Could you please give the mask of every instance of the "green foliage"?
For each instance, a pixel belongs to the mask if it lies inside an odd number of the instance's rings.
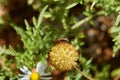
[[[118,69],[113,70],[111,74],[112,77],[120,76],[120,68],[116,68]]]
[[[13,51],[15,50],[11,48],[11,49],[14,53],[16,59],[19,67],[22,67],[24,65],[31,67],[30,68],[34,66],[35,66],[36,62],[40,61],[41,59],[42,61],[42,58],[46,59],[47,57],[47,55],[46,55],[49,51],[50,47],[53,42],[51,41],[55,40],[54,36],[52,39],[51,36],[53,36],[52,32],[49,27],[50,26],[44,25],[46,26],[42,27],[43,25],[41,24],[42,22],[43,15],[46,9],[47,9],[47,5],[41,12],[40,16],[39,17],[37,21],[34,17],[33,20],[34,27],[30,26],[28,22],[27,23],[27,19],[26,21],[25,19],[26,31],[14,24],[11,24],[15,29],[20,36],[21,34],[21,39],[24,45],[24,50],[23,52],[19,52]],[[30,63],[28,62],[29,60],[30,62]]]
[[[104,80],[109,80],[109,76],[110,74],[109,73],[110,69],[110,65],[108,64],[103,64],[102,67],[102,69],[98,69],[98,67],[96,65],[92,67],[93,71],[96,71],[94,72],[95,74],[95,75],[94,79],[97,80],[101,80],[106,79]]]
[[[113,47],[113,52],[116,53],[120,48],[120,8],[120,4],[119,0],[26,0],[28,1],[28,5],[33,7],[34,10],[39,10],[40,14],[37,19],[34,16],[32,20],[33,20],[32,24],[25,19],[25,23],[26,29],[23,29],[11,20],[10,24],[16,31],[21,37],[21,41],[23,42],[23,49],[21,50],[16,50],[11,47],[8,49],[5,47],[0,47],[0,64],[2,67],[0,66],[0,80],[4,80],[7,76],[8,77],[12,80],[16,79],[17,78],[19,73],[18,71],[22,66],[26,66],[31,69],[40,61],[47,62],[48,54],[51,47],[55,44],[54,42],[59,38],[64,37],[69,39],[71,44],[75,45],[75,46],[79,53],[78,68],[82,70],[84,73],[93,77],[97,80],[108,80],[109,76],[110,76],[109,73],[110,65],[102,65],[103,69],[99,72],[98,66],[92,67],[95,66],[91,64],[92,60],[93,59],[88,60],[82,56],[82,51],[81,47],[85,44],[82,40],[86,36],[82,33],[83,28],[82,28],[84,23],[90,24],[91,20],[100,15],[118,16],[116,20],[115,24],[112,28],[111,31],[115,44]],[[71,17],[69,14],[70,10],[78,4],[82,5],[85,9],[80,13],[78,14],[82,14],[86,17],[84,18],[79,20],[75,15],[71,13]],[[84,79],[81,74],[80,74],[75,70],[73,68],[73,70],[67,73],[67,79],[70,80],[80,80]],[[111,75],[114,77],[118,74],[119,74],[119,69],[113,71]],[[0,26],[4,26],[6,24],[5,23],[0,16]],[[90,73],[91,68],[94,71],[95,75],[90,74]],[[5,4],[7,0],[3,0],[2,3]],[[11,65],[15,65],[14,69],[12,69]],[[10,60],[7,58],[10,57]]]
[[[110,30],[110,31],[112,34],[113,39],[114,37],[113,42],[114,40],[113,52],[114,52],[113,56],[115,56],[117,52],[120,48],[120,40],[119,42],[120,38],[120,8],[119,5],[116,9],[116,11],[118,14],[116,21],[114,25]]]
[[[3,28],[5,26],[5,22],[3,20],[1,16],[0,19],[0,28]]]
[[[118,15],[114,26],[112,27],[110,31],[111,31],[112,35],[112,36],[114,39],[113,38],[114,43],[113,50],[114,54],[112,55],[115,56],[117,52],[120,48],[120,15]],[[117,8],[117,10],[119,14],[119,10]]]
[[[16,72],[15,69],[12,69],[12,65],[16,64],[15,63],[15,60],[14,62],[11,60],[8,59],[13,56],[13,55],[10,50],[6,49],[6,47],[4,46],[2,47],[0,47],[0,63],[2,67],[0,70],[0,79],[3,80],[7,77],[5,76],[9,76],[11,80],[12,79],[15,79],[16,75],[14,74],[17,74],[17,70]],[[15,71],[15,72],[14,73],[14,71]]]

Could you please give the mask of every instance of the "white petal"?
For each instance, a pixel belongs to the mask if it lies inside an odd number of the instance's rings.
[[[18,74],[19,77],[25,77],[30,75],[21,74]]]
[[[31,74],[30,70],[25,66],[22,66],[24,67],[19,69],[25,74]]]
[[[44,73],[39,75],[43,76],[48,76],[52,74],[50,73]]]
[[[20,78],[17,80],[28,80],[25,78]]]
[[[40,77],[40,80],[51,80],[53,78],[51,77]]]
[[[43,72],[44,72],[44,71],[47,67],[48,66],[42,63],[43,62],[39,62],[36,67],[37,72],[40,74]]]
[[[20,76],[23,78],[18,78],[18,80],[30,80],[30,75],[26,75],[24,76]]]

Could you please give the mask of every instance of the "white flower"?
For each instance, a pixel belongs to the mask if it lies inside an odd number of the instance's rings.
[[[26,66],[22,66],[24,67],[19,69],[23,72],[23,74],[19,74],[20,79],[19,77],[18,80],[50,80],[53,78],[51,77],[47,77],[51,74],[50,73],[46,73],[44,72],[47,67],[46,65],[41,62],[39,62],[36,67],[35,71],[33,72],[31,72]]]

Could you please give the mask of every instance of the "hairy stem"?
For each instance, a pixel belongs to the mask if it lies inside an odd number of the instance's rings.
[[[94,80],[94,79],[83,73],[83,72],[78,69],[78,67],[77,67],[74,65],[73,65],[76,70],[86,78],[90,80]]]

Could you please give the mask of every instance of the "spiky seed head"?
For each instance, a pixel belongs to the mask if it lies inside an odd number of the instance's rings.
[[[77,65],[76,61],[78,60],[78,53],[74,46],[66,42],[61,42],[52,47],[50,52],[49,55],[49,60],[52,65],[57,69],[63,71],[68,71],[72,69],[72,67]]]

